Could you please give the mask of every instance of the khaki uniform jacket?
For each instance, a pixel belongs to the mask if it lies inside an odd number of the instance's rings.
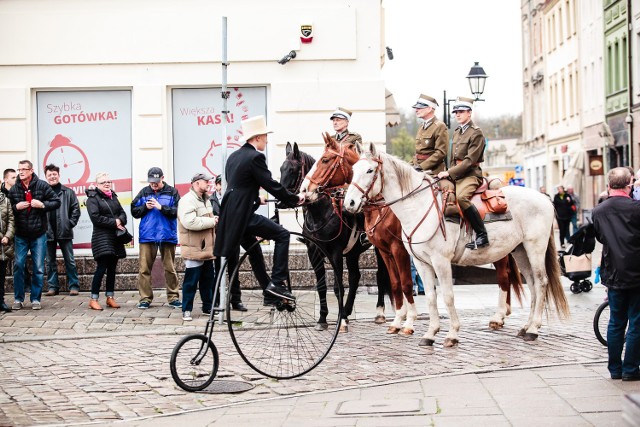
[[[448,152],[449,138],[448,130],[445,124],[434,117],[426,129],[422,125],[417,132],[415,145],[416,153],[413,162],[414,165],[418,165],[425,171],[429,170],[436,174],[445,170],[446,157]],[[426,159],[417,157],[429,156]]]
[[[485,139],[480,128],[475,126],[471,120],[464,133],[462,133],[462,127],[458,126],[454,132],[452,153],[448,171],[453,180],[458,180],[470,176],[482,178],[482,171],[479,164],[483,162],[483,155],[485,147]]]
[[[183,259],[203,261],[214,259],[213,253],[215,234],[214,228],[215,224],[212,211],[212,206],[207,195],[202,198],[191,188],[188,193],[180,199],[178,206],[178,226],[179,240],[181,247],[181,255]]]
[[[362,146],[362,138],[359,134],[350,132],[347,129],[347,135],[342,138],[343,139],[338,139],[340,135],[336,133],[333,137],[335,139],[339,142],[342,143],[346,143],[358,145]]]

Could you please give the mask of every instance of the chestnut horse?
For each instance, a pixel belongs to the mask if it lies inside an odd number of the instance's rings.
[[[410,272],[410,257],[402,240],[402,225],[389,206],[384,206],[384,200],[380,197],[364,207],[365,228],[370,241],[379,249],[389,272],[391,283],[391,291],[395,301],[396,317],[387,332],[410,336],[414,331],[414,322],[417,316],[412,290],[412,280]],[[340,144],[327,133],[324,133],[325,150],[320,159],[307,175],[300,188],[301,193],[311,200],[315,200],[318,190],[323,191],[350,183],[353,165],[360,159],[359,147],[349,146],[342,150],[346,168],[342,169],[335,166],[340,157],[341,149]],[[498,283],[501,291],[498,310],[490,322],[490,328],[497,329],[503,327],[505,317],[510,314],[510,291],[512,287],[520,303],[523,288],[520,273],[513,257],[509,255],[495,262]]]
[[[365,240],[357,215],[344,212],[328,194],[303,207],[304,219],[301,233],[314,239],[325,251],[332,260],[336,268],[334,286],[334,291],[342,284],[344,256],[347,265],[349,288],[340,329],[343,333],[348,331],[348,317],[352,312],[361,275],[359,265],[360,255],[372,245]],[[305,176],[311,168],[315,161],[311,156],[299,150],[297,144],[286,143],[286,158],[280,169],[281,173],[280,181],[283,186],[291,191],[296,192]],[[389,294],[389,277],[383,262],[379,258],[377,274],[378,295],[376,323],[384,323],[384,296]],[[318,285],[321,303],[320,314],[316,327],[317,330],[327,329],[326,317],[328,313],[326,301],[326,286]],[[322,255],[309,249],[308,256],[318,279],[324,278],[324,264]],[[376,250],[376,257],[380,256]]]

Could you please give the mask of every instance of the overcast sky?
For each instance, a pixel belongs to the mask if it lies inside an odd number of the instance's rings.
[[[522,45],[520,0],[458,0],[454,1],[432,0],[384,0],[386,28],[386,45],[392,48],[395,60],[386,61],[383,72],[387,87],[394,95],[399,108],[408,111],[421,93],[435,97],[442,107],[443,90],[447,90],[447,97],[471,96],[468,81],[465,77],[475,61],[479,62],[488,76],[483,96],[484,102],[478,102],[474,110],[484,117],[522,113]],[[437,113],[441,119],[442,108]]]

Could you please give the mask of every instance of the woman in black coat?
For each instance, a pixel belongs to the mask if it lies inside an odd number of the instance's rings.
[[[124,245],[116,241],[116,229],[124,230],[127,222],[127,217],[121,205],[115,192],[111,191],[112,183],[107,173],[97,173],[96,178],[96,188],[87,191],[86,207],[93,226],[92,239],[92,254],[97,263],[97,267],[93,277],[89,307],[95,310],[103,310],[98,301],[102,279],[106,271],[106,306],[113,308],[120,308],[114,299],[116,266],[119,259],[127,257]]]
[[[558,225],[561,248],[565,249],[565,240],[569,238],[569,225],[572,217],[576,210],[576,206],[574,200],[569,194],[565,192],[563,186],[558,186],[558,192],[552,201],[556,211],[556,217]]]

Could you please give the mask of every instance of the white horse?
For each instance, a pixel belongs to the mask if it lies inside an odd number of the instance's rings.
[[[553,234],[554,209],[547,197],[536,191],[521,187],[510,186],[503,189],[513,220],[486,224],[491,244],[486,247],[475,250],[466,249],[465,244],[472,239],[459,225],[443,221],[438,213],[440,200],[431,189],[434,180],[422,173],[417,172],[408,164],[384,153],[378,153],[372,143],[353,167],[353,178],[345,196],[345,208],[352,212],[358,211],[370,200],[381,194],[401,222],[407,250],[414,255],[414,262],[425,284],[434,284],[437,274],[451,322],[450,329],[444,342],[445,347],[457,346],[460,323],[454,305],[451,264],[464,265],[480,265],[495,262],[512,252],[531,291],[531,311],[527,322],[518,334],[528,341],[536,340],[542,321],[542,315],[551,300],[560,318],[566,318],[569,314],[569,307],[560,280],[560,271]],[[429,329],[420,342],[424,345],[433,345],[440,326],[435,289],[435,285],[427,287],[429,310]]]

